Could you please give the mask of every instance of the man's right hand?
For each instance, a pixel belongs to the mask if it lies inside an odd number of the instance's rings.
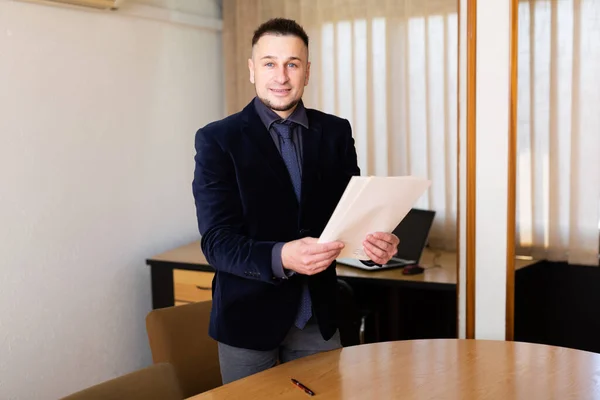
[[[284,269],[292,270],[300,274],[309,275],[313,275],[323,271],[338,257],[344,246],[344,243],[338,241],[326,243],[317,243],[318,239],[309,237],[285,243],[281,255]]]

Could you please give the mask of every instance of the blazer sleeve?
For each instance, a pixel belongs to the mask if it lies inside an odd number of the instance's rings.
[[[272,273],[272,249],[276,242],[260,241],[253,240],[244,234],[242,215],[242,204],[237,183],[233,162],[228,154],[217,141],[213,132],[207,132],[206,127],[199,130],[196,135],[195,145],[196,151],[194,177],[192,186],[195,202],[198,225],[201,236],[201,248],[207,260],[216,270],[246,278],[272,283],[281,282]]]
[[[359,166],[358,167],[357,155],[355,147],[355,142],[352,133],[352,129],[350,124],[348,120],[344,120],[346,127],[346,133],[344,136],[345,145],[344,146],[344,171],[348,176],[348,182],[352,176],[360,176],[361,172]]]

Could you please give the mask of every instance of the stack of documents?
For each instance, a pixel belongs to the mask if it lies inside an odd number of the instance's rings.
[[[368,234],[376,232],[392,232],[408,213],[416,202],[425,192],[432,183],[428,180],[411,176],[393,177],[361,177],[353,176],[350,181],[345,191],[318,241],[320,243],[325,243],[333,241],[340,241],[346,244],[338,258],[352,258],[366,260],[370,259],[365,253],[362,244]]]

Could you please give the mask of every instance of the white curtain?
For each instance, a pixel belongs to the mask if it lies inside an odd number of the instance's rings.
[[[310,37],[311,80],[304,97],[306,105],[349,119],[352,125],[362,174],[383,176],[402,175],[413,175],[432,179],[432,187],[415,207],[436,210],[436,216],[430,237],[431,247],[456,249],[457,193],[457,46],[458,40],[457,0],[432,1],[412,0],[379,1],[375,0],[361,2],[340,0],[330,2],[330,8],[322,10],[318,24],[309,21],[304,24]]]
[[[238,112],[256,94],[248,79],[247,61],[253,30],[261,23],[272,17],[293,18],[303,26],[310,37],[311,78],[303,99],[307,106],[347,118],[351,122],[361,169],[364,175],[413,175],[430,178],[433,182],[431,188],[416,206],[437,211],[430,238],[431,247],[456,249],[457,191],[457,86],[458,0],[223,0],[223,42],[225,62],[227,113]]]
[[[518,105],[517,254],[532,255],[535,259],[547,259],[575,264],[598,265],[600,217],[600,0],[524,0],[519,4]]]

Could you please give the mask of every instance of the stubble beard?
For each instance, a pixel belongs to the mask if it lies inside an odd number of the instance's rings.
[[[257,93],[258,98],[261,102],[271,109],[275,111],[278,111],[283,112],[288,111],[294,108],[300,101],[300,99],[297,99],[293,100],[289,103],[281,106],[277,106],[271,103],[268,99],[260,97]]]

